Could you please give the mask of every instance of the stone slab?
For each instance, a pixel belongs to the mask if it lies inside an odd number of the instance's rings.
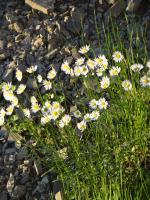
[[[43,1],[39,0],[25,0],[25,3],[32,7],[32,8],[40,11],[44,13],[45,14],[49,14],[51,10],[52,11],[54,7],[55,0],[41,0]]]

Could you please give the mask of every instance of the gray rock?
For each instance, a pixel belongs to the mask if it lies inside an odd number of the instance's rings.
[[[3,126],[0,130],[0,141],[2,141],[7,140],[8,136],[8,133],[6,128],[4,127]]]
[[[57,44],[58,40],[57,42],[57,36],[55,37],[54,35],[50,40],[49,38],[48,45],[48,52],[50,52],[57,48],[58,46],[58,42]]]
[[[74,59],[78,59],[80,56],[76,48],[72,48],[71,51],[72,55]]]
[[[24,185],[25,184],[29,181],[29,177],[26,173],[25,176],[24,174],[20,181],[20,183]]]
[[[49,182],[48,177],[46,176],[44,176],[41,181],[42,184],[48,184]]]
[[[76,19],[71,19],[73,20],[69,20],[66,26],[69,31],[75,34],[79,34],[81,30],[81,21]]]
[[[7,51],[2,51],[4,52],[0,52],[0,61],[2,61],[8,58],[10,55]]]
[[[24,35],[22,34],[20,34],[15,37],[15,42],[17,42],[17,43],[22,41],[24,39]]]
[[[90,0],[89,7],[90,8],[94,8],[95,6],[95,4],[97,0]]]
[[[7,21],[11,23],[17,20],[17,17],[10,13],[6,13],[5,17]]]
[[[27,54],[26,59],[26,63],[30,66],[35,64],[35,57],[31,54]]]
[[[5,150],[5,154],[14,154],[16,152],[16,148],[8,148]]]
[[[6,191],[4,191],[0,193],[0,200],[8,200],[8,196]]]
[[[61,191],[62,193],[61,188],[62,190],[61,182],[60,182],[56,180],[56,181],[53,182],[53,193],[55,197],[56,200],[58,200],[56,199],[62,200],[62,196]]]
[[[28,152],[26,147],[22,147],[20,151],[18,152],[17,157],[18,160],[23,160],[26,156],[27,158],[27,154]]]
[[[34,0],[25,0],[25,3],[32,7],[32,8],[40,11],[46,14],[49,14],[51,10],[52,11],[54,8],[54,6],[55,0],[41,0],[43,1],[37,0],[32,1]]]
[[[98,2],[101,6],[103,4],[103,0],[99,0]]]
[[[0,40],[0,49],[3,49],[4,47],[4,40]]]
[[[63,62],[64,60],[64,62],[67,61],[69,65],[70,64],[73,62],[73,56],[69,56],[69,57],[64,58]]]
[[[126,10],[126,11],[131,12],[136,12],[138,9],[142,1],[143,0],[129,0],[128,3]]]
[[[11,140],[10,136],[8,139],[10,140],[7,141],[6,148],[15,148],[15,144],[16,144],[14,140]]]
[[[46,188],[45,184],[44,184],[40,182],[38,182],[38,186],[36,187],[36,191],[40,192],[38,193],[43,193],[46,189]]]
[[[9,161],[8,162],[9,164],[13,164],[15,161],[15,155],[9,155]]]
[[[7,67],[5,70],[3,77],[3,80],[7,82],[12,82],[13,74],[14,69],[16,65],[14,61],[12,61]]]
[[[15,187],[12,193],[12,197],[15,198],[19,199],[23,197],[26,193],[26,187],[23,185],[19,185],[15,186]]]
[[[116,1],[117,0],[106,0],[108,4],[114,4]]]
[[[55,49],[51,51],[45,55],[45,58],[50,59],[54,58],[54,57],[58,52],[59,51],[57,47],[56,49]]]
[[[119,0],[117,0],[108,10],[107,12],[106,10],[105,17],[104,15],[105,18],[106,23],[111,17],[113,17],[117,18],[125,8],[125,1]]]
[[[38,87],[37,81],[33,78],[31,77],[29,77],[26,84],[29,89],[37,89]]]
[[[13,23],[13,30],[17,32],[17,33],[21,33],[22,32],[24,28],[22,24],[23,23],[18,22],[14,22],[16,23]]]
[[[30,35],[27,35],[22,41],[22,43],[25,49],[30,49],[31,47],[31,39]]]
[[[11,172],[8,180],[7,184],[6,188],[7,186],[7,190],[10,194],[11,193],[14,187],[14,177],[12,173]]]

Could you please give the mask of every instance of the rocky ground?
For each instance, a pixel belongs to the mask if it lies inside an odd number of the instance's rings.
[[[0,130],[0,200],[17,199],[39,200],[43,200],[50,199],[50,192],[54,191],[53,192],[54,195],[59,195],[58,191],[59,183],[55,181],[52,182],[56,175],[49,172],[44,173],[46,172],[42,169],[42,167],[38,161],[39,160],[35,160],[29,156],[27,145],[33,145],[32,144],[31,140],[26,146],[21,147],[23,148],[18,148],[14,140],[13,140],[9,138],[8,140],[8,135],[7,131],[4,128]]]
[[[122,16],[122,13],[125,9],[126,5],[122,7],[117,2],[112,6],[110,1],[92,0],[71,0],[65,1],[55,0],[53,10],[47,15],[32,9],[22,0],[5,0],[0,2],[0,79],[0,83],[3,81],[12,82],[15,68],[18,67],[23,71],[28,67],[34,64],[38,64],[41,71],[51,64],[58,66],[66,59],[70,64],[73,59],[79,56],[75,47],[79,47],[81,44],[81,33],[84,32],[84,36],[91,42],[96,49],[98,47],[97,36],[95,28],[95,18],[100,27],[102,27],[102,20],[108,27],[110,14],[114,15],[117,21],[119,27],[122,32],[127,30],[126,24]],[[17,147],[14,140],[10,139],[6,130],[1,128],[0,133],[0,200],[15,199],[22,199],[31,200],[29,199],[45,200],[50,199],[49,195],[52,188],[52,177],[48,174],[44,175],[44,171],[39,172],[39,171],[33,158],[31,158],[25,146]],[[147,25],[147,35],[150,35],[150,3],[147,1],[143,1],[143,4],[137,12],[136,15],[131,15],[130,17],[135,19],[137,24],[143,26]],[[31,88],[34,87],[32,80],[27,80]],[[100,30],[101,36],[101,41],[103,41],[104,34],[101,28]],[[150,50],[150,38],[147,38],[148,49]]]

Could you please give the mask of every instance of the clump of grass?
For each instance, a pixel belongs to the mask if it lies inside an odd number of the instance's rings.
[[[149,70],[150,64],[147,60],[146,46],[139,54],[139,33],[144,35],[143,31],[138,33],[135,40],[135,50],[132,43],[134,33],[128,33],[129,49],[126,48],[124,43],[121,39],[118,28],[112,23],[111,34],[109,29],[104,28],[105,41],[103,41],[103,47],[106,53],[105,55],[96,55],[91,45],[83,46],[79,51],[82,57],[74,62],[74,66],[70,66],[67,62],[62,63],[58,72],[53,65],[45,74],[38,74],[38,66],[32,66],[28,68],[25,76],[30,76],[36,80],[38,88],[34,90],[27,90],[25,82],[21,86],[22,77],[22,73],[18,68],[16,72],[16,80],[12,83],[3,83],[1,86],[1,104],[0,119],[1,125],[5,125],[13,133],[18,133],[27,138],[31,138],[37,143],[30,146],[31,154],[35,159],[39,159],[48,171],[53,170],[57,172],[58,178],[62,181],[64,190],[64,199],[100,199],[104,200],[112,199],[116,200],[123,199],[150,199],[150,194],[148,189],[149,181],[148,163],[149,157],[149,134],[150,130],[149,121],[149,105],[150,79]],[[45,90],[41,95],[41,89]]]

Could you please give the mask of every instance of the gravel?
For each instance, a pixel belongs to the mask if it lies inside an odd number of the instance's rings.
[[[52,192],[52,183],[51,174],[49,173],[45,175],[44,174],[45,172],[40,164],[35,163],[35,161],[29,156],[28,149],[27,147],[23,146],[19,148],[16,145],[15,141],[11,140],[10,141],[9,137],[7,141],[6,136],[5,134],[1,135],[0,146],[0,187],[0,200],[11,199],[15,200],[22,199],[28,199],[26,200],[35,199],[40,199],[44,197],[44,200],[46,200],[50,199],[50,192]]]

